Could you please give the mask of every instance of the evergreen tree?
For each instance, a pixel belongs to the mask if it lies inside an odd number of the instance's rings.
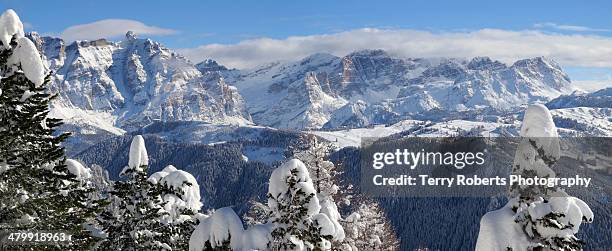
[[[334,236],[328,234],[321,228],[331,225],[331,221],[324,215],[319,213],[320,207],[313,184],[303,163],[295,159],[284,164],[273,172],[270,183],[268,198],[268,205],[272,212],[272,217],[270,221],[275,227],[271,233],[272,239],[268,246],[272,250],[326,250],[330,248],[330,242]]]
[[[583,241],[575,237],[582,222],[593,222],[593,213],[587,204],[578,198],[570,196],[561,188],[556,186],[523,185],[513,184],[510,188],[510,195],[509,202],[501,209],[486,214],[481,221],[480,232],[477,243],[476,250],[491,250],[491,248],[516,250],[582,250]],[[521,139],[516,152],[512,171],[514,175],[520,175],[524,178],[551,178],[556,176],[553,168],[560,157],[560,144],[556,127],[550,113],[544,105],[530,105],[526,111],[521,129]],[[499,235],[496,230],[504,228],[505,235]]]
[[[545,186],[523,186],[513,185],[511,189],[511,195],[515,198],[512,209],[516,213],[515,221],[522,226],[528,237],[534,241],[533,248],[543,248],[553,250],[582,250],[583,241],[574,236],[574,229],[583,220],[582,215],[576,223],[571,219],[574,212],[557,210],[559,204],[567,205],[572,203],[585,204],[581,200],[569,196],[562,188],[555,186],[551,187]],[[547,178],[556,176],[553,168],[560,157],[560,144],[556,127],[547,108],[540,105],[533,105],[526,111],[525,118],[521,131],[522,138],[515,155],[513,173],[526,178],[536,177]],[[543,215],[539,215],[543,211],[548,212]]]
[[[213,251],[246,250],[261,250],[261,247],[250,247],[251,241],[255,241],[259,243],[263,242],[263,246],[265,247],[266,240],[257,239],[262,236],[255,237],[251,236],[245,236],[245,232],[240,217],[235,213],[233,209],[229,207],[225,207],[211,212],[203,218],[191,235],[189,242],[189,250],[194,251]]]
[[[186,236],[183,242],[177,244],[172,238],[179,234],[186,235],[192,231],[183,232],[181,228],[176,228],[161,221],[170,214],[164,208],[165,203],[162,198],[162,194],[172,194],[177,192],[159,183],[150,182],[147,176],[148,164],[148,158],[142,136],[138,135],[133,140],[130,148],[129,163],[120,174],[127,179],[123,181],[116,181],[110,194],[115,203],[102,213],[98,219],[99,223],[107,236],[97,247],[102,250],[149,250],[170,249],[174,246],[186,247]]]
[[[335,150],[335,146],[330,142],[321,139],[314,135],[306,134],[302,134],[289,148],[288,152],[292,158],[298,159],[304,163],[309,173],[316,190],[317,196],[321,206],[321,213],[325,214],[334,224],[333,242],[334,246],[341,246],[345,235],[342,225],[340,224],[341,218],[336,201],[342,202],[346,205],[350,205],[350,201],[352,197],[350,194],[350,187],[346,186],[340,190],[341,183],[340,176],[341,172],[337,169],[335,164],[329,160],[330,154]]]
[[[92,190],[77,179],[66,167],[64,149],[60,145],[70,134],[56,134],[56,128],[62,124],[60,119],[48,118],[50,102],[57,96],[46,92],[51,75],[47,74],[41,84],[38,75],[43,73],[35,71],[43,69],[41,58],[32,42],[23,36],[22,29],[12,35],[10,41],[0,41],[0,230],[5,231],[27,230],[31,232],[62,231],[72,235],[72,241],[59,243],[51,246],[36,246],[37,249],[83,250],[91,246],[96,240],[84,227],[88,220],[93,218],[99,207],[99,201],[88,201],[88,196]],[[23,27],[14,11],[9,10],[0,17],[3,26]],[[2,27],[6,31],[12,27]]]
[[[202,204],[200,201],[200,189],[194,176],[184,170],[178,170],[175,166],[170,165],[162,170],[151,175],[148,179],[148,181],[162,186],[166,192],[162,194],[164,205],[164,210],[169,213],[165,215],[159,220],[169,229],[171,235],[170,238],[171,242],[170,245],[173,249],[184,250],[188,250],[188,238],[193,231],[197,222],[194,215],[200,211]]]

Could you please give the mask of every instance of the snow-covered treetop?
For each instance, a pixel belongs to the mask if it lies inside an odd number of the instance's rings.
[[[23,25],[15,11],[11,9],[7,9],[0,17],[0,40],[4,47],[9,47],[8,46],[12,38],[15,34],[17,38],[24,37],[24,32]]]
[[[165,209],[170,212],[180,212],[180,209],[189,209],[195,211],[199,211],[202,206],[199,186],[194,176],[187,172],[182,170],[178,170],[175,166],[170,165],[162,170],[151,175],[149,181],[153,183],[161,183],[178,190],[182,192],[182,198],[176,198],[176,196],[167,195],[163,197],[167,202]]]
[[[141,166],[148,166],[148,157],[143,137],[140,135],[136,135],[133,139],[130,147],[129,154],[128,168],[134,169],[142,172]]]
[[[222,245],[224,241],[231,239],[230,245],[233,250],[250,250],[248,249],[242,249],[242,237],[244,230],[241,220],[232,209],[228,207],[224,207],[217,210],[209,217],[201,221],[192,234],[189,243],[189,251],[197,251],[204,250],[207,240],[213,248]]]
[[[553,169],[554,164],[560,157],[560,144],[556,126],[548,109],[543,105],[538,104],[536,105],[530,105],[525,112],[520,134],[523,138],[517,148],[513,165],[513,173],[525,175],[525,172],[532,172],[536,175],[542,177],[555,177],[556,175]],[[531,193],[530,197],[537,195],[542,196],[550,192],[549,188],[533,186],[516,186],[511,189],[514,196],[525,196]]]
[[[21,69],[27,78],[37,86],[41,85],[44,81],[44,78],[46,74],[46,69],[43,63],[40,55],[35,45],[28,38],[24,37],[24,31],[23,26],[17,14],[11,9],[4,12],[0,17],[0,39],[3,48],[10,48],[10,43],[13,37],[16,39],[17,44],[7,62],[9,66],[13,67],[13,70]]]
[[[33,42],[29,39],[25,37],[20,37],[17,41],[17,46],[8,60],[8,64],[15,66],[20,66],[25,76],[37,86],[40,86],[44,82],[44,78],[46,74],[46,70],[39,53],[36,47]]]
[[[162,170],[152,174],[149,178],[149,181],[156,184],[157,183],[162,179],[168,175],[170,173],[177,171],[178,169],[172,165],[169,165],[163,169]]]
[[[275,212],[278,205],[277,206],[277,201],[273,199],[281,197],[288,190],[289,186],[287,182],[288,178],[293,175],[296,175],[297,181],[296,187],[306,194],[317,194],[307,169],[303,162],[297,159],[293,159],[286,162],[272,172],[269,183],[269,188],[268,193],[274,198],[268,199],[268,206]],[[306,206],[308,209],[308,216],[312,216],[320,212],[320,206],[318,198],[315,196],[310,200]],[[295,170],[294,174],[292,174],[292,170]]]
[[[536,104],[528,107],[525,113],[520,134],[522,137],[527,138],[532,143],[522,143],[517,150],[515,158],[515,164],[520,163],[523,169],[539,170],[537,174],[544,175],[552,175],[549,177],[554,177],[554,173],[550,167],[551,163],[559,159],[560,155],[560,144],[557,129],[548,108],[540,104]],[[539,149],[534,149],[530,144],[534,144]],[[543,163],[545,157],[549,163]],[[541,154],[539,150],[545,151]]]
[[[525,113],[521,129],[520,135],[523,137],[558,137],[557,129],[554,123],[552,116],[547,108],[543,105],[539,104],[535,104],[528,107]]]

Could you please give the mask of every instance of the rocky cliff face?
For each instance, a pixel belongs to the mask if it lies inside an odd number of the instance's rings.
[[[110,119],[106,125],[130,131],[137,129],[154,121],[202,121],[216,123],[246,124],[251,121],[243,100],[236,88],[227,84],[221,75],[212,70],[204,73],[199,70],[186,59],[160,44],[149,39],[140,39],[129,31],[124,40],[119,42],[110,42],[103,39],[92,41],[77,41],[67,45],[61,39],[38,36],[35,32],[29,35],[45,56],[50,69],[56,73],[52,81],[51,90],[59,93],[59,98],[52,104],[56,114],[66,114],[65,110],[84,112],[95,117],[96,113],[104,114]],[[77,121],[71,121],[72,117],[64,117],[68,122],[95,124],[100,122],[81,118]]]

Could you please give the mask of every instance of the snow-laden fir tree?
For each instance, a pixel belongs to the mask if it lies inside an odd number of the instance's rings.
[[[243,242],[244,229],[241,220],[231,208],[227,207],[216,210],[208,216],[205,216],[200,223],[195,229],[190,237],[189,246],[189,251],[218,251],[241,250],[257,250],[256,247],[249,247],[244,245]],[[263,243],[267,243],[267,238],[261,238]]]
[[[486,214],[482,219],[476,249],[481,250],[581,250],[584,243],[575,236],[582,222],[592,222],[593,214],[588,205],[578,198],[570,196],[562,189],[558,187],[534,186],[521,186],[515,185],[510,188],[510,199],[506,206],[498,210]],[[556,127],[550,113],[544,105],[531,105],[526,111],[520,133],[521,138],[515,156],[512,173],[524,177],[555,177],[554,166],[560,156],[559,140]]]
[[[306,167],[300,160],[292,159],[275,169],[271,175],[268,193],[268,205],[272,213],[272,217],[269,222],[274,225],[271,235],[272,239],[268,245],[271,250],[327,250],[331,249],[331,241],[335,232],[334,224],[327,215],[320,213],[321,206],[317,197],[316,190]]]
[[[121,173],[125,180],[114,182],[111,194],[113,203],[99,216],[98,221],[107,238],[97,245],[100,250],[149,250],[172,249],[186,249],[188,237],[193,229],[190,214],[194,214],[192,210],[182,206],[178,207],[174,202],[179,199],[184,202],[183,198],[185,190],[176,188],[187,184],[183,183],[191,178],[185,177],[170,180],[166,178],[172,170],[166,169],[166,172],[150,179],[147,177],[148,159],[143,137],[139,135],[134,137],[130,147],[128,164]],[[167,183],[181,182],[178,187]],[[199,210],[199,190],[196,205]]]
[[[339,192],[340,188],[340,181],[339,177],[341,173],[336,167],[334,163],[329,160],[329,155],[337,148],[330,142],[320,140],[317,136],[308,134],[302,134],[289,148],[288,153],[289,157],[297,159],[304,163],[309,173],[316,190],[317,198],[321,206],[321,212],[331,219],[334,224],[334,231],[332,239],[334,246],[339,246],[344,239],[345,234],[342,225],[340,224],[341,218],[336,201],[342,202],[349,206],[351,195]],[[348,191],[346,188],[342,190]]]
[[[64,150],[60,145],[69,134],[55,134],[56,128],[62,124],[60,120],[48,117],[50,103],[56,96],[47,92],[46,88],[49,82],[49,75],[45,76],[45,68],[36,47],[28,38],[24,37],[23,26],[14,10],[7,10],[0,17],[0,230],[5,231],[27,230],[32,231],[61,231],[72,234],[72,241],[53,246],[38,246],[37,249],[85,250],[97,240],[83,227],[97,212],[98,202],[88,200],[88,195],[91,191],[86,180],[87,172],[80,164],[70,161],[66,163]]]
[[[271,216],[271,212],[267,204],[265,204],[255,200],[251,200],[250,202],[249,200],[249,208],[247,212],[244,216],[245,223],[249,225],[253,225],[266,223],[267,221]]]
[[[355,203],[350,200],[354,200],[351,187],[342,185],[340,177],[341,172],[334,163],[329,160],[329,156],[336,148],[333,143],[322,140],[316,136],[305,134],[292,143],[287,152],[288,156],[303,161],[317,190],[317,197],[321,206],[321,213],[326,214],[334,224],[334,232],[331,246],[345,250],[372,250],[373,246],[380,250],[399,250],[399,242],[394,231],[382,210],[375,201],[360,199]],[[336,202],[352,207],[357,210],[349,216],[351,220],[341,218]],[[265,208],[259,203],[254,203],[250,210],[248,219],[256,219],[257,213],[266,212]],[[352,237],[348,237],[347,228],[351,228]]]
[[[346,235],[344,242],[343,250],[357,251],[358,250],[371,250],[392,251],[399,250],[399,242],[391,225],[377,202],[366,199],[364,199],[358,203],[359,207],[342,222]]]
[[[198,214],[202,206],[200,195],[200,189],[195,177],[186,171],[178,170],[175,166],[170,165],[162,170],[151,175],[148,181],[163,186],[167,192],[163,193],[162,197],[164,204],[164,210],[169,213],[163,216],[161,220],[163,224],[167,225],[171,233],[171,240],[173,249],[184,250],[188,250],[188,238],[194,230],[196,221],[195,215]]]
[[[399,242],[391,225],[384,213],[375,201],[364,199],[355,199],[352,194],[352,186],[342,184],[341,171],[329,158],[330,154],[337,149],[333,143],[322,140],[314,135],[305,134],[294,141],[287,152],[288,156],[303,161],[317,190],[317,194],[321,207],[321,213],[326,214],[334,223],[335,230],[332,245],[335,249],[348,250],[371,250],[373,246],[381,250],[399,250]],[[265,205],[254,203],[248,214],[247,219],[256,221],[258,215],[267,213]],[[356,210],[345,219],[341,218],[336,202],[340,205],[350,206]],[[353,232],[348,233],[347,227]]]
[[[191,236],[189,246],[189,251],[216,250],[296,250],[300,251],[311,250],[338,250],[342,246],[333,246],[333,239],[337,232],[337,227],[339,218],[329,217],[324,204],[319,201],[314,185],[306,167],[300,160],[292,159],[275,169],[271,175],[269,184],[267,205],[258,204],[264,215],[270,216],[268,219],[254,219],[258,223],[249,225],[245,230],[240,219],[231,208],[222,208],[207,216],[200,217],[201,221]]]

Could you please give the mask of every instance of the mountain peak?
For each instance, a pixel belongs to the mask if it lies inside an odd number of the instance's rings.
[[[494,70],[504,68],[506,67],[506,65],[498,61],[492,59],[488,57],[475,57],[467,65],[468,69],[475,70],[487,70],[485,69]]]
[[[346,56],[348,57],[390,57],[386,51],[382,49],[362,49],[364,50],[358,50]]]
[[[329,53],[315,53],[303,58],[300,62],[300,64],[303,65],[309,64],[312,62],[316,62],[329,61],[339,58]]]
[[[224,71],[228,70],[228,68],[222,65],[218,64],[219,63],[212,59],[207,59],[203,61],[195,65],[195,66],[199,71],[203,73],[215,71]]]
[[[537,57],[519,60],[514,63],[513,66],[525,67],[534,66],[544,66],[548,68],[552,68],[560,70],[561,68],[557,62],[550,58],[544,56],[541,56]]]
[[[63,46],[63,40],[44,37],[40,37],[35,34],[30,35],[46,59],[47,65],[58,74],[53,76],[50,88],[59,95],[52,105],[59,111],[66,109],[94,114],[106,114],[112,117],[110,126],[129,131],[154,121],[178,121],[191,120],[215,123],[250,123],[250,117],[246,111],[240,95],[233,86],[224,83],[220,77],[204,75],[185,58],[157,42],[147,39],[140,39],[131,31],[126,33],[126,39],[119,42],[110,42],[104,39],[89,41],[76,41],[67,46]],[[75,122],[68,119],[69,123],[84,123],[98,126],[95,119],[82,122]],[[219,65],[212,61],[207,61],[211,65]]]
[[[135,33],[132,31],[128,31],[125,36],[126,38],[126,40],[131,41],[135,40],[137,38]]]

